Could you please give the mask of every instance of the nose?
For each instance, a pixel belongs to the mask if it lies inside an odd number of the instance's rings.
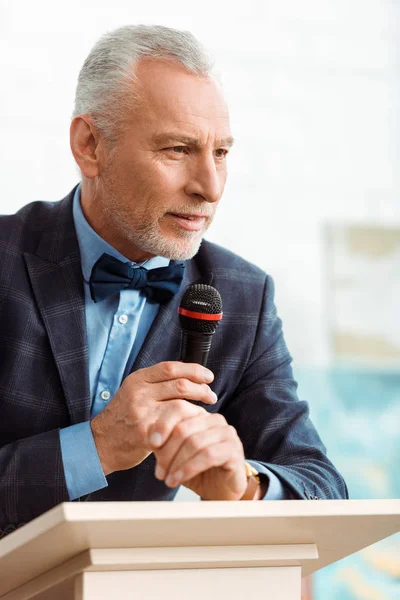
[[[222,194],[226,179],[226,168],[222,165],[217,165],[213,155],[207,153],[207,155],[197,156],[193,162],[188,182],[185,190],[187,195],[198,199],[202,199],[210,203],[218,202]]]

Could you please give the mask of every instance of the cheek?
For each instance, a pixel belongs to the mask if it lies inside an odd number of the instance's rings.
[[[185,187],[188,175],[187,174],[187,170],[183,164],[164,164],[160,163],[155,166],[151,178],[153,185],[156,181],[157,186],[162,186],[160,191],[164,190],[166,192],[177,191]]]
[[[118,167],[118,172],[117,185],[124,189],[126,197],[126,202],[131,203],[133,199],[136,205],[143,204],[148,196],[154,196],[161,188],[159,175],[154,167],[145,162],[125,162],[121,162]]]
[[[126,202],[131,202],[133,196],[135,199],[135,203],[146,204],[146,198],[153,203],[156,198],[160,205],[164,205],[163,198],[166,203],[175,195],[185,189],[189,177],[188,166],[182,161],[167,161],[160,159],[154,159],[154,157],[142,156],[136,157],[136,161],[130,160],[124,160],[122,155],[114,170],[114,182],[126,198]]]
[[[218,175],[221,185],[224,186],[226,182],[228,173],[227,170],[227,165],[225,161],[224,163],[222,163],[218,170]]]

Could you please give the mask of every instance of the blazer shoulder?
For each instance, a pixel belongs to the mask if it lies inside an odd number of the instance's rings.
[[[215,243],[203,240],[199,251],[195,258],[199,265],[200,269],[204,270],[208,270],[216,276],[229,277],[230,274],[234,278],[241,275],[245,279],[264,284],[267,277],[269,277],[266,272],[254,264],[231,251]]]
[[[0,241],[2,249],[10,251],[13,249],[22,252],[34,252],[39,244],[42,234],[46,231],[54,231],[61,215],[58,213],[65,212],[65,210],[60,210],[62,206],[71,201],[68,195],[65,199],[53,202],[45,201],[34,201],[24,206],[14,214],[6,215],[0,215]]]
[[[52,213],[57,203],[46,202],[42,201],[35,201],[23,207],[14,214],[0,216],[0,235],[1,251],[34,252],[38,245],[43,231],[49,227]]]
[[[41,229],[52,216],[56,207],[61,202],[34,201],[26,205],[25,205],[14,214],[0,215],[0,233],[2,233],[6,227],[15,226],[19,224],[23,224],[32,230]]]

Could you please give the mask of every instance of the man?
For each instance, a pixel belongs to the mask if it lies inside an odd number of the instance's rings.
[[[308,416],[308,403],[298,400],[287,351],[273,301],[273,285],[270,277],[252,264],[201,238],[212,220],[224,189],[227,173],[227,157],[232,141],[227,107],[206,55],[192,35],[162,27],[123,27],[100,39],[88,57],[79,75],[74,116],[71,125],[71,148],[83,181],[60,203],[35,202],[0,220],[1,365],[0,376],[0,528],[4,535],[64,500],[172,500],[181,483],[207,500],[347,498],[346,484],[326,456],[325,449]],[[179,362],[180,332],[177,310],[184,289],[193,282],[211,283],[221,292],[225,315],[215,335],[207,367]],[[174,288],[166,299],[163,280],[173,281]],[[150,282],[160,277],[160,295],[152,290]],[[147,283],[137,289],[138,273]]]

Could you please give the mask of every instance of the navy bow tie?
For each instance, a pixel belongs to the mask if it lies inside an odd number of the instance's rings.
[[[133,268],[129,262],[123,262],[109,255],[104,253],[93,266],[89,283],[92,298],[96,303],[125,289],[139,289],[146,295],[148,301],[155,303],[163,303],[169,300],[179,291],[181,284],[185,267],[184,263],[177,263],[164,267],[147,270],[142,267]]]

